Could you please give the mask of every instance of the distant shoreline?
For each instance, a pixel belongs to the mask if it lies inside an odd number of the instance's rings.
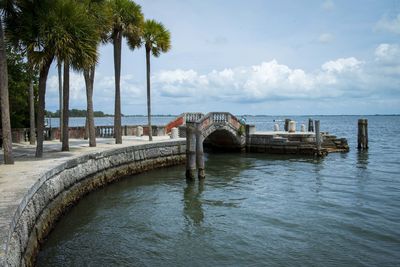
[[[331,114],[327,115],[315,114],[295,115],[286,115],[288,114],[282,115],[273,115],[267,114],[263,115],[257,114],[259,115],[240,114],[239,115],[235,115],[235,116],[246,117],[263,117],[267,116],[274,117],[280,116],[278,117],[287,117],[294,116],[292,117],[301,116],[305,116],[303,117],[310,116],[308,117],[318,116],[322,117],[327,116],[400,116],[400,114]],[[161,114],[157,115],[153,115],[150,117],[177,117],[180,115],[169,114],[165,115]],[[147,115],[124,115],[121,117],[147,117]],[[112,118],[115,116],[113,115],[106,115],[102,116],[95,116],[95,118]],[[70,118],[85,118],[85,116],[70,116]],[[61,118],[58,116],[52,116],[52,118]]]

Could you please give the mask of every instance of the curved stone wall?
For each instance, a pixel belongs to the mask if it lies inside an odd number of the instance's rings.
[[[10,226],[8,237],[2,247],[5,251],[3,260],[0,265],[11,266],[29,266],[33,264],[41,243],[51,230],[57,220],[82,197],[87,193],[127,175],[135,174],[152,169],[180,164],[185,161],[185,155],[186,145],[185,141],[169,141],[114,149],[85,155],[68,161],[55,167],[44,174],[25,195],[16,212]]]

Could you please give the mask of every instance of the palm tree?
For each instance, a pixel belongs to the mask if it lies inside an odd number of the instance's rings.
[[[34,67],[29,55],[28,54],[29,75],[29,80],[30,78],[29,85],[29,107],[30,127],[30,133],[29,137],[30,141],[30,144],[33,145],[36,143],[36,135],[35,118],[35,114],[34,95],[33,81],[34,75]]]
[[[42,157],[43,153],[43,141],[45,106],[45,96],[47,79],[49,70],[54,57],[53,44],[47,37],[44,26],[51,27],[47,18],[49,11],[53,8],[57,1],[47,0],[38,1],[22,0],[17,1],[9,1],[11,7],[6,18],[7,36],[10,43],[17,45],[23,48],[33,64],[37,66],[39,70],[39,85],[38,100],[37,123],[37,138],[36,157]]]
[[[151,105],[150,82],[150,53],[155,57],[159,57],[162,51],[164,53],[170,50],[171,46],[170,36],[170,32],[164,27],[164,25],[154,20],[146,20],[144,25],[143,32],[142,41],[145,47],[146,53],[146,57],[147,91],[147,104],[148,118],[149,136],[149,140],[152,141],[152,136],[151,113]]]
[[[96,22],[98,33],[100,37],[102,43],[107,43],[107,34],[110,32],[112,24],[112,19],[110,6],[108,5],[106,1],[90,0],[84,0],[86,7],[87,15],[92,17]],[[94,64],[83,69],[86,88],[87,104],[87,113],[86,124],[88,129],[89,145],[91,147],[95,147],[96,145],[95,127],[94,120],[93,95],[95,73],[95,69],[96,65]],[[86,133],[86,126],[85,128],[85,135]]]
[[[58,59],[57,62],[58,77],[59,95],[59,121],[60,137],[60,141],[62,141],[62,129],[63,121],[62,123],[63,114],[63,110],[62,105],[63,107],[63,93],[62,68],[62,64],[61,60]]]
[[[69,74],[70,64],[73,68],[80,69],[93,63],[97,57],[97,38],[92,37],[97,34],[95,30],[96,25],[86,16],[85,9],[74,0],[44,0],[40,1],[20,0],[14,3],[16,10],[7,21],[7,29],[9,29],[9,35],[14,42],[18,43],[26,49],[27,54],[32,56],[32,62],[39,67],[39,91],[37,125],[37,140],[36,157],[42,157],[43,153],[43,143],[45,100],[46,85],[49,69],[55,56],[64,62],[64,98],[63,96],[64,107],[63,122],[65,124],[63,128],[63,150],[68,150],[68,115],[69,93]]]
[[[96,64],[98,55],[97,47],[100,37],[96,28],[97,25],[91,16],[87,16],[86,6],[74,0],[58,0],[58,2],[48,15],[48,20],[52,23],[47,23],[53,27],[46,28],[47,36],[54,44],[53,48],[56,57],[63,62],[63,107],[62,130],[62,151],[69,151],[69,136],[68,132],[69,128],[69,80],[70,66],[76,70],[82,70]]]
[[[9,107],[8,88],[8,76],[6,54],[6,49],[4,40],[4,36],[2,20],[1,13],[0,16],[0,88],[1,110],[1,115],[2,135],[1,137],[3,142],[4,154],[4,164],[14,164],[14,160],[12,150],[11,126],[10,119]]]
[[[115,103],[114,126],[114,133],[116,141],[116,144],[122,144],[121,111],[121,100],[120,85],[121,63],[121,55],[122,37],[129,37],[131,41],[130,44],[130,48],[137,48],[140,44],[140,35],[144,19],[141,11],[141,7],[135,3],[129,0],[112,0],[111,5],[113,20],[113,25],[111,33],[110,40],[113,44],[114,50],[114,59],[115,81]]]

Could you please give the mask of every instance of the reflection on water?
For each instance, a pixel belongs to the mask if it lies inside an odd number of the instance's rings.
[[[369,156],[368,150],[358,150],[357,153],[357,168],[366,169],[368,164]]]
[[[183,211],[185,219],[188,221],[188,224],[192,224],[199,225],[203,222],[204,217],[204,213],[202,208],[202,204],[201,195],[204,189],[204,180],[201,180],[198,182],[186,180],[186,187],[184,190],[184,207]]]

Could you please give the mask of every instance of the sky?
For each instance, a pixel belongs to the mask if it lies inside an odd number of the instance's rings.
[[[146,19],[154,19],[163,23],[171,33],[172,50],[157,58],[151,57],[152,114],[179,114],[185,112],[227,111],[236,114],[294,115],[319,114],[329,115],[344,114],[400,114],[400,0],[310,0],[306,1],[270,0],[141,0],[135,2],[141,5]],[[125,44],[122,51],[121,88],[123,114],[146,114],[145,49],[131,50]],[[111,43],[100,47],[100,57],[96,72],[94,91],[94,109],[114,114],[114,80],[113,49]],[[82,73],[71,73],[70,108],[86,109],[85,85]],[[54,111],[58,109],[58,82],[55,64],[49,75],[45,109]]]

